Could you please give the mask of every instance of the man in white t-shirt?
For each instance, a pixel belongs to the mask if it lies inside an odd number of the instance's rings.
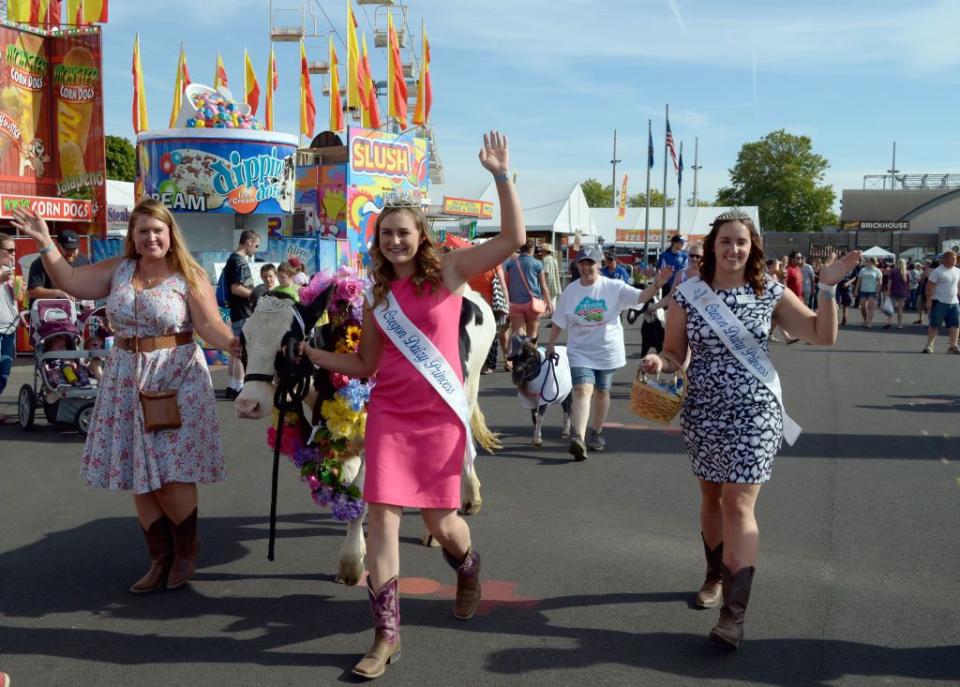
[[[546,354],[550,357],[562,330],[567,330],[567,349],[573,383],[572,432],[570,452],[578,462],[587,458],[587,450],[603,450],[605,444],[602,434],[602,428],[609,409],[609,392],[615,371],[626,365],[623,329],[619,318],[621,311],[650,300],[669,279],[674,271],[669,266],[661,270],[652,284],[642,291],[621,281],[604,277],[599,273],[603,257],[597,246],[587,246],[579,253],[576,263],[581,277],[570,283],[562,293],[554,309],[553,322]],[[584,439],[591,407],[592,419],[589,438]]]
[[[926,300],[929,305],[929,324],[927,336],[927,344],[923,350],[924,353],[932,353],[935,341],[941,326],[947,326],[950,343],[947,352],[953,354],[960,354],[960,347],[958,347],[958,334],[960,334],[960,268],[956,268],[957,256],[953,251],[946,251],[941,257],[941,265],[930,273],[926,289]]]

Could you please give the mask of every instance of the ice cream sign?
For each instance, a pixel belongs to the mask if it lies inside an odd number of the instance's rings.
[[[138,140],[138,165],[144,194],[159,200],[175,212],[189,212],[279,215],[292,212],[295,189],[294,160],[296,137],[273,132],[253,131],[183,130],[143,133]]]

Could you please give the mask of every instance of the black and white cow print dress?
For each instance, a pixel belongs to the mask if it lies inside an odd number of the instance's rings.
[[[773,394],[739,362],[704,319],[681,293],[674,292],[675,301],[686,311],[688,340],[692,358],[688,370],[688,392],[681,414],[681,428],[695,475],[704,480],[717,483],[763,483],[770,479],[774,458],[782,443],[783,426],[781,408]],[[749,285],[731,290],[716,290],[718,294],[767,352],[773,310],[784,292],[784,286],[768,278],[765,293],[758,297]]]

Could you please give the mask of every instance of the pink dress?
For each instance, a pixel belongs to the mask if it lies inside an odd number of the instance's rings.
[[[141,354],[141,374],[137,379],[137,354],[114,347],[107,360],[82,458],[81,475],[90,486],[112,489],[131,489],[137,494],[155,491],[168,482],[209,483],[225,480],[224,459],[213,387],[203,353],[196,343]],[[141,291],[136,297],[138,318],[134,319],[134,294],[131,279],[136,263],[132,260],[122,262],[115,272],[107,305],[107,314],[117,336],[125,337],[162,335],[192,330],[186,298],[188,287],[182,275],[174,275],[153,288]],[[145,433],[138,394],[140,385],[147,390],[177,389],[182,421],[180,429]]]
[[[466,431],[457,416],[422,375],[416,371],[378,325],[384,346],[368,410],[365,441],[366,467],[364,498],[367,502],[422,508],[457,508],[460,504],[460,476],[464,458]],[[442,286],[433,294],[427,284],[418,296],[411,282],[407,279],[391,282],[390,287],[404,313],[434,343],[463,382],[459,350],[459,321],[462,297],[452,294]]]

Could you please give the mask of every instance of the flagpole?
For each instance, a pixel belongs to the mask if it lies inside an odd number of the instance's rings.
[[[698,172],[700,168],[698,154],[698,136],[695,139],[695,157],[693,169],[694,171],[693,194],[693,206],[698,207]]]
[[[682,201],[682,166],[678,174],[678,187],[677,210],[677,235],[681,235],[681,223]],[[679,158],[682,163],[683,141],[680,141]]]
[[[666,214],[667,210],[667,160],[669,153],[666,138],[666,129],[665,129],[663,173],[663,189],[662,212],[662,219],[660,243],[660,252],[662,253],[665,249]],[[669,122],[669,103],[666,106],[666,122]]]
[[[617,183],[616,172],[617,164],[622,161],[616,158],[617,138],[617,129],[614,130],[613,145],[613,157],[611,161],[612,165],[612,207],[617,208]]]
[[[650,193],[650,176],[651,170],[650,157],[652,153],[652,119],[648,119],[648,154],[646,178],[646,200],[645,221],[644,244],[642,268],[646,269],[649,262],[648,247],[649,249],[649,226],[651,202]]]

